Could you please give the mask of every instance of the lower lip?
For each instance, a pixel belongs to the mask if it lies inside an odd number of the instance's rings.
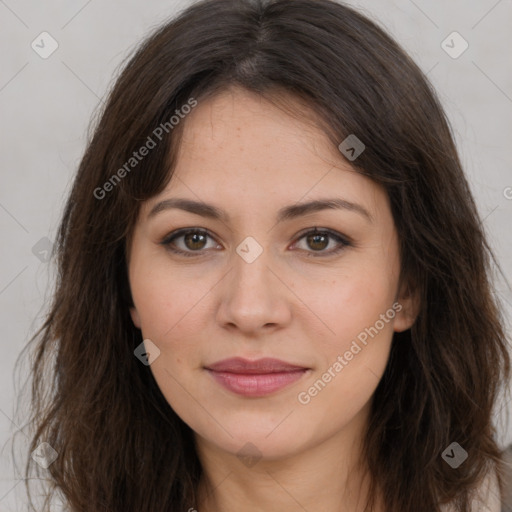
[[[214,379],[227,389],[237,394],[250,397],[262,397],[282,389],[291,384],[301,379],[308,370],[305,369],[295,371],[265,374],[239,374],[224,372],[219,372],[208,370]]]

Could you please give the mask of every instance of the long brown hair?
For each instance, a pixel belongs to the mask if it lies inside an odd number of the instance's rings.
[[[127,276],[126,247],[142,202],[163,190],[170,179],[184,122],[169,121],[188,106],[235,84],[286,108],[279,98],[295,98],[307,105],[335,146],[353,133],[367,146],[353,164],[356,169],[386,188],[400,241],[402,279],[419,294],[422,306],[413,328],[394,336],[388,366],[375,392],[363,453],[372,481],[367,509],[371,511],[380,492],[387,511],[438,512],[441,504],[453,500],[461,511],[469,511],[470,493],[494,465],[501,485],[501,455],[491,417],[503,383],[510,378],[510,363],[503,320],[491,283],[493,259],[443,110],[427,78],[398,45],[381,28],[351,8],[331,0],[203,0],[191,6],[148,37],[125,66],[108,97],[81,162],[63,215],[56,246],[57,277],[55,294],[46,321],[33,340],[30,452],[45,441],[59,454],[46,471],[51,483],[48,498],[57,492],[72,511],[180,512],[195,508],[201,469],[190,428],[177,416],[162,395],[149,369],[133,355],[142,338],[129,317],[131,298]],[[455,441],[469,454],[467,460],[455,470],[442,457],[443,451]],[[155,144],[145,157],[132,162],[133,153],[147,143],[150,137]],[[27,456],[27,480],[37,466]]]

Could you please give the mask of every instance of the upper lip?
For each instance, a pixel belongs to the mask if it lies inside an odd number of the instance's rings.
[[[205,367],[205,368],[213,371],[243,374],[262,374],[286,372],[308,369],[306,367],[289,363],[278,359],[270,358],[264,358],[252,361],[238,357],[221,360]]]

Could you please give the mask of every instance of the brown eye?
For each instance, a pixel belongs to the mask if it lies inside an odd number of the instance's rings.
[[[203,249],[206,241],[206,237],[203,233],[192,232],[184,235],[183,236],[184,243],[187,248],[193,250]]]
[[[315,233],[316,234],[307,235],[306,239],[309,247],[316,251],[325,249],[329,243],[329,235]]]
[[[163,245],[170,251],[185,256],[198,256],[206,254],[211,247],[207,247],[208,239],[213,240],[213,237],[206,231],[198,229],[182,229],[168,235],[160,244]]]
[[[352,244],[347,238],[338,233],[328,230],[319,230],[315,228],[315,229],[305,233],[298,239],[300,243],[303,239],[305,242],[302,247],[297,247],[306,253],[306,256],[316,257],[329,256],[336,254]],[[329,250],[325,250],[331,245],[335,246]],[[300,245],[297,241],[296,245]]]
[[[185,256],[198,256],[205,255],[209,252],[208,249],[214,249],[219,248],[219,245],[207,247],[208,239],[214,240],[212,236],[206,231],[199,229],[182,229],[168,235],[161,243],[170,251],[177,254]],[[329,256],[336,254],[352,244],[348,238],[344,237],[340,234],[329,230],[320,230],[316,229],[308,231],[298,239],[299,241],[305,240],[305,247],[299,247],[300,250],[306,253],[306,256],[318,257]],[[332,244],[334,246],[329,250],[325,250]]]

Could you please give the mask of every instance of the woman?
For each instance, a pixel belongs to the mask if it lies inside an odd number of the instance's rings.
[[[115,84],[79,168],[59,232],[58,256],[59,276],[52,309],[38,337],[34,362],[33,423],[36,428],[31,451],[47,442],[47,467],[55,488],[72,511],[342,511],[353,512],[498,510],[503,468],[492,416],[502,383],[509,378],[510,364],[505,333],[490,282],[490,254],[443,110],[424,75],[397,44],[375,24],[343,4],[325,0],[264,1],[206,0],[194,5],[163,26],[142,44]],[[53,372],[51,395],[43,384],[45,371]]]

